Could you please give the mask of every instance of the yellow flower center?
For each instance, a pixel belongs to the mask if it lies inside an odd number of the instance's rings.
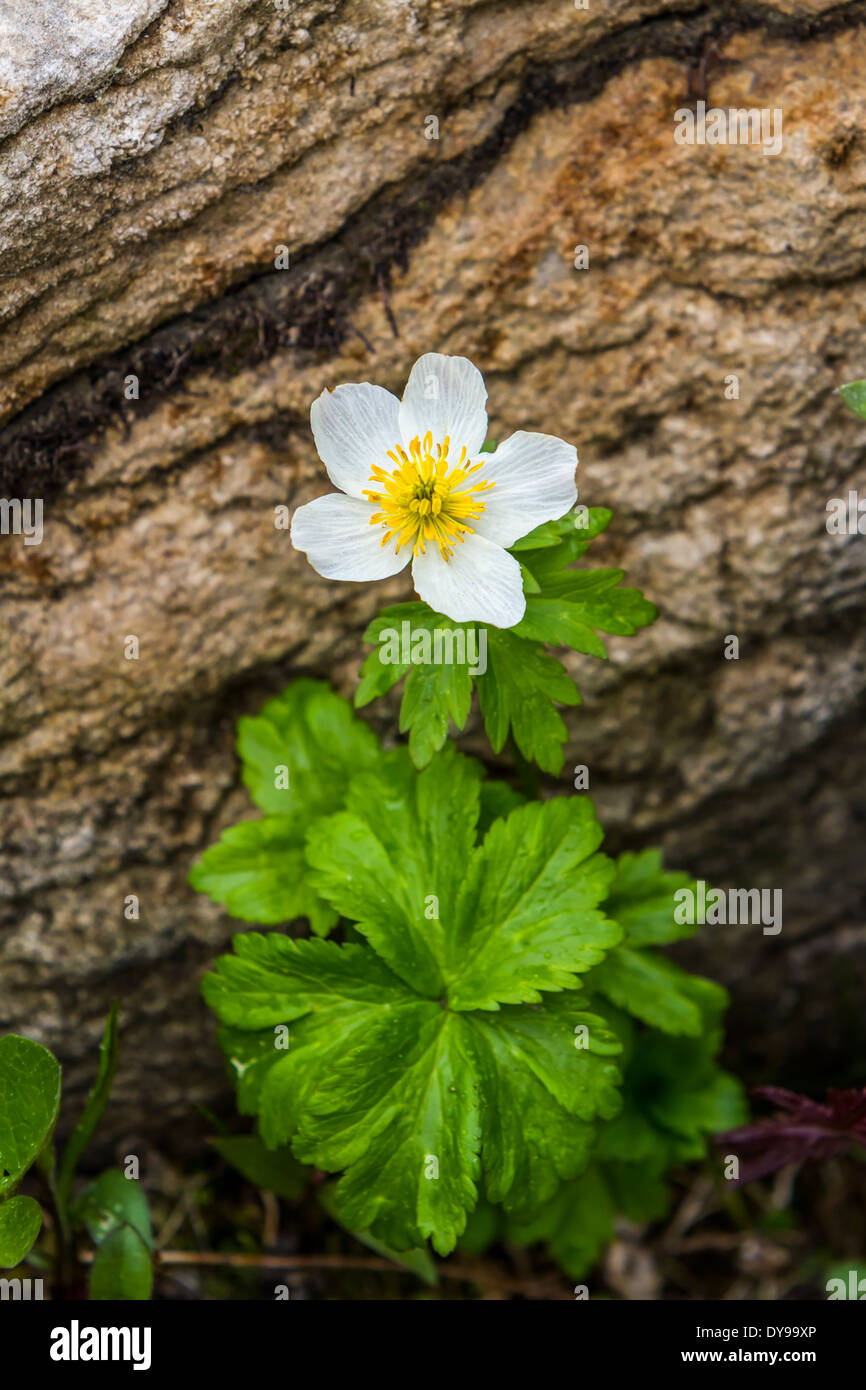
[[[392,471],[374,465],[370,480],[377,490],[364,490],[364,495],[379,508],[370,519],[373,526],[381,524],[385,532],[383,546],[397,535],[397,553],[403,545],[411,544],[415,555],[425,553],[425,542],[437,544],[444,561],[449,559],[458,540],[461,544],[474,527],[466,523],[479,519],[486,506],[477,494],[494,486],[492,481],[480,481],[464,486],[468,478],[484,466],[484,460],[469,467],[465,445],[455,466],[450,467],[448,459],[450,440],[448,436],[434,448],[432,432],[428,430],[421,441],[418,436],[411,441],[409,454],[399,445],[386,453],[396,466]]]

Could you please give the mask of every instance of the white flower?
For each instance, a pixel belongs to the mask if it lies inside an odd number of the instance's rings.
[[[460,622],[479,621],[504,629],[519,623],[526,609],[520,566],[506,549],[541,523],[562,517],[576,501],[576,449],[557,437],[518,431],[491,453],[481,453],[487,432],[486,389],[479,370],[465,358],[430,353],[421,357],[412,368],[401,402],[387,390],[369,383],[341,385],[323,393],[311,406],[311,424],[316,446],[332,483],[341,490],[300,507],[293,516],[291,539],[322,577],[339,580],[368,581],[393,576],[411,562],[415,591],[433,610]]]

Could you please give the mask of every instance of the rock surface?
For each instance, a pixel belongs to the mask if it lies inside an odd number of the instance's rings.
[[[274,526],[275,505],[296,505],[327,490],[308,428],[309,403],[326,385],[367,378],[399,392],[414,358],[427,349],[466,354],[486,373],[492,438],[525,427],[576,440],[582,501],[616,510],[596,561],[621,564],[663,611],[658,623],[635,639],[614,639],[608,665],[573,659],[586,704],[566,714],[572,737],[565,769],[584,762],[613,847],[662,843],[669,859],[720,885],[783,889],[784,931],[711,927],[680,956],[732,987],[730,1060],[754,1081],[853,1085],[866,1050],[866,929],[862,923],[865,742],[864,538],[827,534],[826,501],[865,486],[866,430],[833,394],[838,383],[866,375],[866,5],[831,3],[711,6],[620,0],[579,10],[565,0],[311,0],[277,5],[223,0],[120,0],[44,4],[0,6],[0,496],[44,498],[44,541],[0,536],[0,1029],[22,1029],[51,1045],[67,1064],[68,1100],[84,1085],[109,999],[125,999],[124,1054],[110,1132],[138,1136],[167,1131],[226,1092],[210,1019],[197,997],[199,975],[234,930],[231,920],[185,886],[190,861],[248,806],[232,751],[233,723],[299,672],[323,675],[351,693],[364,625],[385,600],[408,594],[404,577],[370,588],[320,581]],[[676,144],[673,112],[703,92],[714,106],[782,110],[783,149]],[[381,730],[393,726],[394,704],[369,711]],[[124,897],[140,897],[141,920],[124,920]],[[140,659],[124,660],[126,636],[138,636]],[[739,637],[739,661],[723,658],[729,634]],[[464,746],[484,754],[476,725]]]

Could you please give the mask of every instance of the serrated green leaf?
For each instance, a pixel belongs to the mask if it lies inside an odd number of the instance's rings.
[[[317,1194],[320,1203],[325,1211],[357,1240],[368,1248],[420,1277],[428,1286],[433,1287],[439,1283],[435,1264],[426,1248],[404,1251],[395,1251],[371,1235],[370,1231],[357,1231],[345,1225],[338,1212],[334,1191],[336,1184],[327,1182],[319,1188]]]
[[[845,402],[852,411],[861,418],[866,419],[866,380],[859,380],[840,386],[839,391]]]
[[[616,1044],[599,1019],[556,1001],[534,1008],[508,1008],[493,1016],[449,1013],[433,1001],[419,1001],[366,1030],[358,1045],[334,1057],[302,1113],[295,1148],[301,1158],[328,1169],[347,1168],[335,1191],[340,1217],[355,1229],[368,1229],[397,1250],[429,1237],[440,1254],[449,1252],[464,1227],[466,1211],[474,1205],[481,1168],[478,1149],[481,1144],[488,1188],[506,1201],[520,1185],[556,1184],[557,1175],[574,1172],[586,1158],[593,1131],[584,1120],[599,1111],[611,1113],[617,1103],[617,1070],[608,1053]],[[599,1024],[601,1056],[574,1048],[574,1020]]]
[[[651,623],[658,614],[655,606],[646,601],[638,590],[620,587],[623,570],[564,570],[545,578],[539,596],[527,598],[526,615],[513,631],[518,636],[567,647],[602,658],[606,657],[606,650],[595,630],[617,635],[633,635],[638,629]]]
[[[286,1147],[276,1151],[269,1150],[257,1135],[233,1135],[211,1138],[211,1144],[223,1158],[254,1186],[288,1200],[297,1200],[305,1191],[307,1184],[307,1170],[298,1162]]]
[[[400,716],[400,731],[409,733],[412,758],[417,768],[425,767],[447,737],[450,721],[461,730],[468,719],[474,682],[490,743],[498,753],[511,733],[520,752],[549,773],[560,772],[567,729],[555,706],[580,704],[580,693],[560,662],[538,649],[545,642],[604,659],[607,651],[597,631],[630,636],[657,617],[657,610],[637,590],[620,587],[621,570],[569,570],[612,518],[608,509],[582,509],[539,527],[511,547],[521,566],[527,613],[513,629],[484,628],[487,661],[479,660],[473,673],[469,661],[441,662],[424,654],[425,634],[465,634],[479,625],[458,624],[418,602],[396,605],[384,610],[365,632],[364,641],[381,645],[365,660],[355,705],[364,705],[406,677]],[[406,630],[422,644],[412,652]]]
[[[353,779],[345,813],[319,821],[309,832],[306,849],[314,887],[336,910],[353,921],[395,973],[426,997],[437,998],[444,992],[445,930],[453,930],[457,901],[474,841],[479,808],[480,766],[448,747],[422,773],[416,773],[407,759],[391,761],[375,775]]]
[[[495,1015],[467,1014],[482,1103],[482,1153],[488,1198],[509,1207],[547,1199],[562,1178],[574,1177],[588,1162],[595,1131],[589,1122],[600,1115],[608,1117],[619,1107],[619,1069],[611,1059],[619,1050],[619,1044],[606,1027],[603,1019],[582,1009],[580,995],[546,999],[542,1007],[507,1007]],[[577,1047],[576,1030],[587,1029],[589,1048]]]
[[[315,888],[345,917],[353,921],[390,968],[424,997],[437,998],[446,993],[452,1009],[495,1009],[502,1003],[537,1002],[541,991],[575,987],[575,972],[588,969],[621,939],[621,931],[596,911],[614,872],[607,858],[594,854],[602,837],[588,799],[560,799],[516,809],[507,821],[495,822],[482,848],[473,847],[479,807],[479,768],[448,748],[418,775],[407,764],[393,766],[385,776],[356,778],[349,795],[347,812],[320,821],[309,832],[307,852]]]
[[[357,707],[365,704],[406,676],[400,715],[400,731],[410,733],[410,752],[415,766],[423,768],[444,744],[451,720],[459,730],[465,726],[471,703],[473,683],[472,656],[480,654],[480,624],[458,624],[420,603],[407,603],[384,610],[365,632],[364,641],[377,643],[377,649],[366,659],[355,701]],[[396,658],[404,656],[413,658],[404,662]]]
[[[616,1005],[648,1024],[670,1034],[696,1037],[701,1033],[704,1019],[701,1010],[690,996],[691,977],[666,958],[646,950],[636,950],[621,945],[590,973],[586,983],[589,989],[597,991]]]
[[[709,1135],[742,1122],[745,1110],[741,1086],[716,1065],[718,995],[700,988],[693,995],[704,1002],[706,1031],[698,1038],[674,1038],[636,1028],[614,1011],[612,1017],[625,1045],[625,1071],[620,1114],[598,1125],[593,1161],[574,1181],[565,1181],[550,1199],[538,1203],[534,1194],[508,1218],[507,1236],[525,1245],[545,1241],[551,1254],[572,1278],[581,1278],[590,1270],[613,1235],[615,1218],[620,1214],[639,1222],[662,1219],[669,1204],[668,1170],[678,1162],[696,1160],[706,1155]]]
[[[412,666],[407,676],[400,714],[400,732],[409,732],[409,749],[415,767],[424,768],[432,757],[445,743],[451,718],[459,730],[464,727],[469,714],[472,695],[472,679],[466,664],[439,665]]]
[[[598,1163],[590,1163],[577,1180],[562,1184],[554,1195],[527,1212],[516,1213],[508,1223],[508,1236],[519,1244],[532,1245],[545,1242],[553,1256],[571,1278],[580,1279],[593,1267],[602,1251],[612,1238],[617,1211],[617,1204],[612,1185],[604,1169]]]
[[[560,519],[544,523],[509,547],[512,553],[530,550],[547,549],[559,545],[562,541],[576,537],[584,548],[609,525],[613,514],[609,509],[603,508],[590,509],[579,507],[568,512]]]
[[[694,925],[679,923],[675,920],[675,894],[683,889],[697,887],[689,875],[681,872],[665,871],[662,867],[662,856],[660,850],[648,850],[638,854],[624,852],[616,861],[616,874],[604,907],[606,913],[624,928],[628,946],[643,946],[670,943],[691,935],[697,929]]]
[[[607,893],[614,867],[606,857],[595,853],[603,836],[588,798],[556,798],[543,804],[531,803],[513,810],[507,819],[494,822],[482,846],[466,861],[465,876],[444,964],[449,1002],[453,1009],[495,1009],[502,1003],[538,1003],[541,991],[575,988],[578,972],[588,970],[621,940],[621,931],[596,909]]]
[[[265,936],[249,932],[233,939],[234,954],[219,957],[215,971],[205,976],[202,985],[204,997],[224,1024],[252,1029],[281,1024],[299,1017],[326,1001],[330,1008],[339,1002],[351,1012],[362,1010],[365,1004],[397,1003],[414,997],[377,956],[359,946],[336,948],[334,944],[317,940],[297,940],[275,933]]]
[[[39,1204],[30,1196],[14,1196],[0,1203],[0,1268],[13,1268],[23,1260],[31,1249],[41,1229],[42,1213]]]
[[[508,630],[488,629],[487,672],[477,678],[479,701],[488,736],[495,752],[500,752],[510,731],[524,757],[536,762],[545,771],[555,774],[560,771],[564,760],[562,745],[567,737],[567,730],[554,704],[575,705],[582,701],[578,690],[560,663]]]
[[[348,774],[374,765],[380,748],[371,729],[352,714],[351,707],[323,682],[299,679],[266,705],[259,716],[241,719],[238,724],[238,749],[243,765],[243,780],[257,805],[266,813],[284,815],[304,825],[313,817],[333,810],[342,803]],[[288,769],[288,788],[277,786],[282,766]]]
[[[351,776],[375,765],[382,752],[372,731],[352,713],[351,706],[322,682],[303,680],[294,683],[256,717],[239,720],[238,749],[243,762],[243,778],[257,804],[271,814],[258,821],[246,821],[225,831],[219,842],[208,849],[190,871],[189,882],[242,920],[272,924],[307,916],[315,934],[326,936],[337,920],[333,910],[320,900],[307,882],[303,843],[306,830],[317,816],[333,812],[342,805]]]
[[[357,1230],[369,1230],[394,1249],[415,1247],[431,1236],[436,1249],[443,1254],[452,1249],[477,1196],[479,1131],[477,1107],[463,1021],[434,1002],[420,1000],[372,1026],[359,1046],[337,1061],[311,1097],[300,1124],[294,1148],[300,1157],[331,1170],[347,1168],[334,1193],[341,1219]]]
[[[118,1063],[118,1024],[120,1004],[116,1001],[110,1007],[101,1042],[97,1074],[92,1085],[82,1114],[66,1145],[58,1171],[56,1191],[61,1210],[65,1211],[68,1204],[72,1181],[78,1162],[93,1137],[109,1099]]]
[[[480,767],[449,748],[419,775],[403,752],[389,755],[379,772],[353,778],[345,811],[319,821],[309,830],[308,851],[316,888],[360,930],[370,947],[243,934],[202,987],[224,1025],[220,1040],[236,1078],[241,1112],[257,1115],[262,1138],[271,1149],[290,1142],[297,1157],[330,1171],[345,1170],[335,1193],[342,1221],[397,1250],[415,1247],[429,1236],[442,1253],[453,1247],[476,1200],[480,1177],[504,1201],[526,1201],[525,1187],[546,1192],[588,1160],[593,1118],[616,1109],[620,1041],[597,1012],[583,1008],[578,976],[620,940],[621,931],[597,910],[613,876],[613,865],[596,852],[600,836],[588,798],[519,806],[476,845]],[[526,1133],[515,1149],[512,1121],[502,1128],[506,1111]]]
[[[600,1158],[642,1163],[659,1171],[677,1162],[699,1159],[707,1152],[707,1136],[742,1123],[746,1115],[742,1086],[720,1068],[714,1058],[721,1039],[718,1023],[724,1003],[724,992],[711,982],[693,977],[689,992],[704,1014],[704,1030],[698,1038],[670,1037],[655,1031],[633,1031],[626,1022],[624,1033],[618,1021],[615,1026],[625,1042],[627,1058],[621,1115],[601,1129],[597,1151]]]
[[[189,882],[197,891],[205,893],[241,920],[269,925],[307,917],[316,935],[326,935],[337,921],[337,914],[314,892],[307,879],[307,866],[304,854],[303,828],[293,816],[270,816],[258,821],[245,821],[226,830],[219,841],[208,849],[190,871]]]
[[[0,1038],[0,1196],[11,1192],[41,1151],[55,1125],[60,1099],[61,1075],[59,1064],[48,1050],[32,1040],[12,1034]]]

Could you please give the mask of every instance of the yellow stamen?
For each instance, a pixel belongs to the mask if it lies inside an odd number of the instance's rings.
[[[484,461],[470,465],[464,445],[456,465],[449,470],[450,437],[435,445],[429,429],[422,439],[416,436],[410,443],[408,455],[400,444],[386,453],[395,466],[391,472],[374,464],[370,480],[376,490],[365,490],[364,495],[379,508],[370,519],[372,525],[381,525],[384,531],[383,546],[397,536],[397,553],[403,545],[411,544],[415,555],[425,553],[425,541],[437,545],[444,560],[449,561],[457,541],[462,542],[474,529],[469,523],[478,519],[485,510],[485,503],[476,495],[494,486],[493,481],[480,481],[464,486],[468,478],[484,466]]]

